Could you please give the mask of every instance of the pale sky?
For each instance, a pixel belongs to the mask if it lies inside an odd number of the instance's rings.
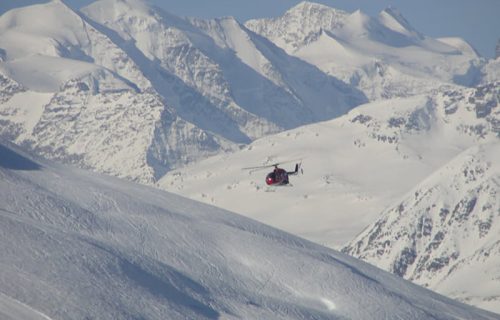
[[[441,37],[456,36],[461,37],[473,45],[482,56],[489,58],[493,57],[496,44],[500,36],[500,0],[313,0],[316,2],[351,12],[359,9],[368,14],[374,16],[388,6],[396,7],[406,18],[414,28],[426,35],[433,37]],[[272,17],[280,16],[289,8],[300,2],[300,0],[148,0],[171,13],[176,15],[209,18],[228,16],[233,16],[242,23],[251,18]],[[48,2],[44,0],[0,0],[0,14],[10,8],[36,2]],[[94,1],[92,0],[65,0],[66,3],[75,8],[82,7]]]

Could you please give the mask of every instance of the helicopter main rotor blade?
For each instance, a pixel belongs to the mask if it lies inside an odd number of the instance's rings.
[[[261,166],[249,167],[242,168],[242,170],[251,170],[262,169],[274,167],[279,165],[279,163],[275,163],[277,164],[265,165]]]
[[[300,159],[288,160],[283,161],[274,163],[272,164],[259,166],[249,167],[242,168],[242,170],[256,170],[274,167],[284,164],[290,163],[297,162],[301,163],[303,159],[301,157]]]

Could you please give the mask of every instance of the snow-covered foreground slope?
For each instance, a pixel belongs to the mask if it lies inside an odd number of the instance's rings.
[[[154,189],[41,161],[35,161],[19,152],[0,144],[0,314],[5,317],[31,319],[108,318],[133,319],[238,319],[430,319],[499,319],[497,315],[455,302],[353,258],[228,212]]]
[[[423,95],[410,98],[389,100],[360,106],[345,116],[331,121],[302,127],[256,141],[241,151],[228,155],[217,156],[183,169],[170,172],[159,182],[160,187],[249,216],[255,219],[332,247],[343,246],[378,217],[381,212],[429,175],[468,147],[485,142],[498,140],[500,129],[499,124],[498,85],[494,84],[476,89],[461,89],[439,92],[429,96]],[[266,188],[264,178],[268,169],[254,172],[244,171],[240,168],[293,160],[302,161],[304,175],[290,177],[293,187]],[[292,170],[294,161],[282,165],[285,169]]]
[[[27,320],[50,320],[50,318],[28,306],[29,305],[24,304],[1,293],[0,294],[0,318],[4,320],[16,320],[20,319]]]
[[[500,313],[500,237],[500,141],[471,148],[458,156],[405,195],[398,203],[385,211],[379,219],[351,242],[343,251],[417,283],[459,300]]]

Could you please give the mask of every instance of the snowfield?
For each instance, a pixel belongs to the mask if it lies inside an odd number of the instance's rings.
[[[464,150],[475,145],[498,140],[499,129],[498,86],[492,85],[476,89],[459,88],[430,95],[421,95],[369,103],[358,107],[346,115],[330,121],[309,125],[257,140],[238,152],[213,157],[182,169],[169,172],[158,182],[160,188],[233,211],[333,248],[341,248],[368,225],[377,219],[382,211],[397,201],[412,188]],[[264,179],[271,167],[258,171],[246,171],[241,168],[277,163],[284,162],[281,166],[290,171],[296,162],[302,162],[303,174],[289,178],[293,187],[266,187]]]
[[[0,315],[14,319],[68,319],[72,318],[157,319],[374,319],[499,319],[497,315],[455,302],[353,258],[229,212],[155,189],[31,158],[16,149],[0,144],[0,289]]]

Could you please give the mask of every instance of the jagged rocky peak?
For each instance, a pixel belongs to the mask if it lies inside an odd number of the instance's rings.
[[[395,32],[403,34],[407,36],[418,36],[419,38],[423,38],[423,36],[415,30],[407,20],[401,13],[397,8],[391,6],[381,11],[378,17],[381,24]]]
[[[326,5],[308,1],[303,1],[288,10],[284,15],[294,15],[306,17],[316,18],[323,15],[328,13],[332,14],[333,13],[337,13],[341,15],[346,15],[347,13],[342,10],[330,7]]]
[[[294,51],[306,43],[305,39],[309,38],[322,30],[330,31],[342,27],[346,18],[349,16],[349,13],[320,4],[311,2],[304,1],[293,7],[279,17],[268,19],[261,19],[249,20],[244,25],[251,30],[269,39],[290,53]]]
[[[350,14],[342,10],[333,8],[325,5],[307,1],[304,1],[295,6],[290,9],[283,15],[283,19],[294,19],[298,22],[301,22],[305,28],[311,28],[317,31],[324,29],[328,31],[341,27],[344,23],[345,18]]]

